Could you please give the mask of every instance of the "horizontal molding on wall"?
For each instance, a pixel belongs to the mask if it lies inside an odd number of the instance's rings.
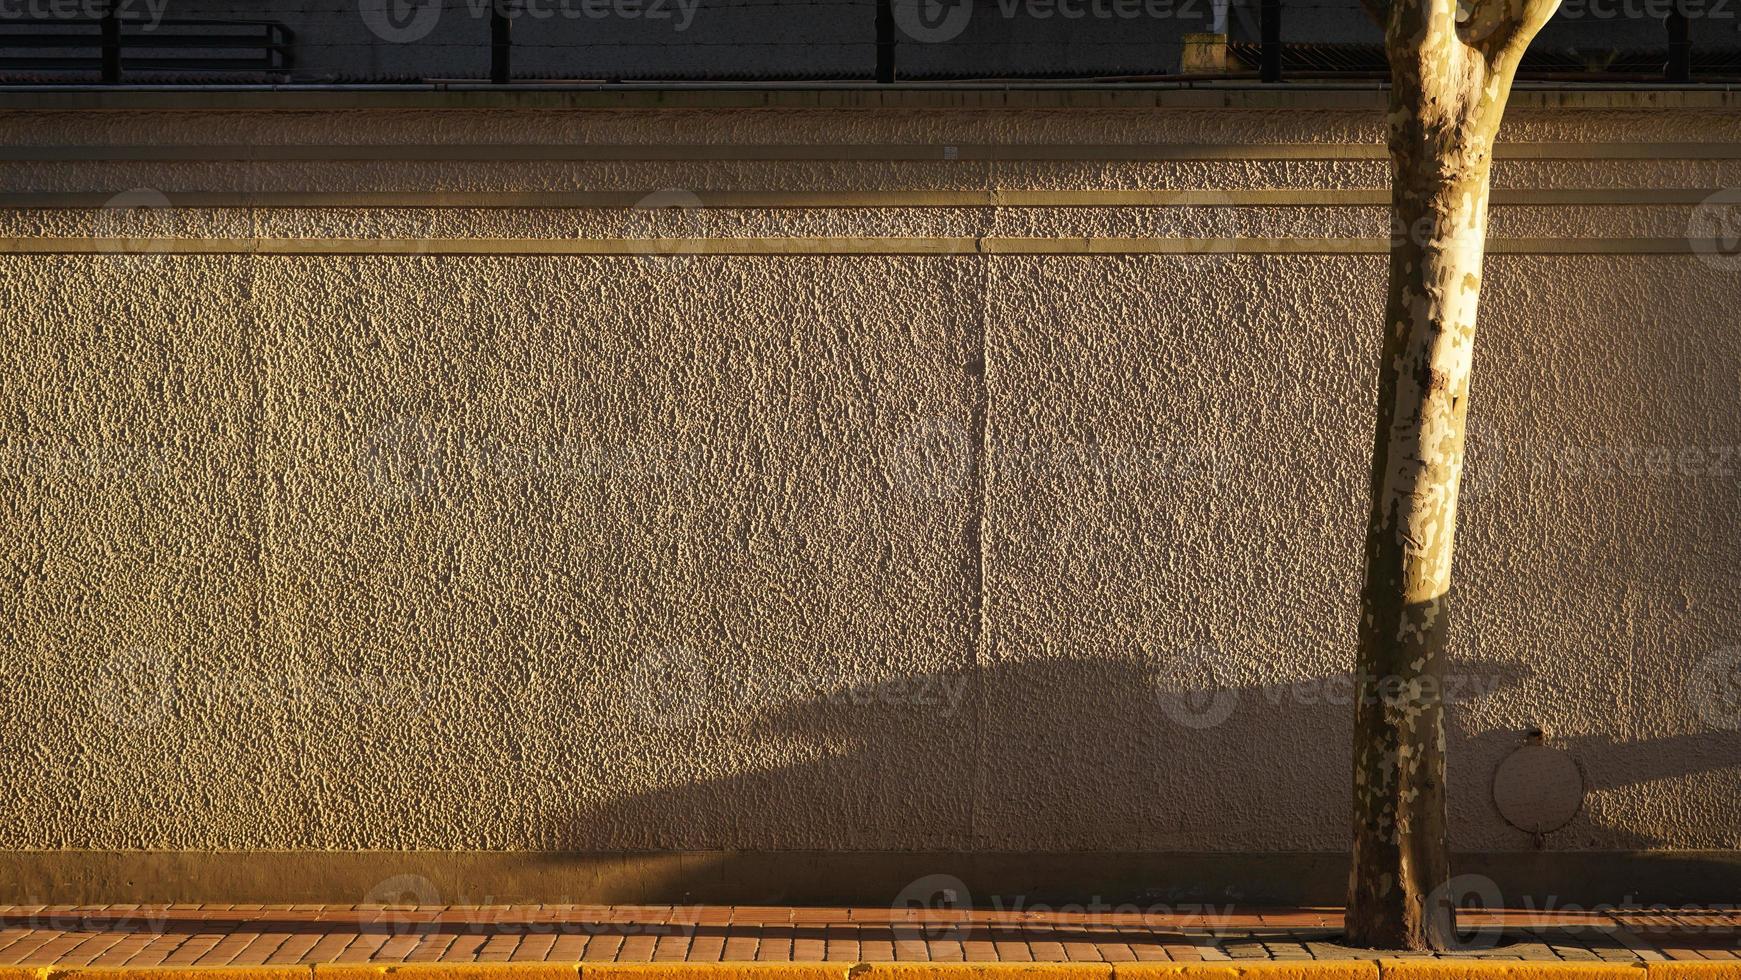
[[[1347,854],[1335,852],[1034,852],[676,851],[614,852],[500,851],[65,851],[0,851],[0,904],[91,904],[181,902],[357,903],[373,901],[401,902],[411,892],[426,904],[592,903],[831,904],[886,906],[919,877],[950,875],[965,885],[965,898],[979,905],[1049,902],[1167,903],[1206,902],[1222,905],[1340,905],[1347,884]],[[1490,879],[1505,906],[1732,903],[1741,879],[1741,851],[1477,851],[1455,855],[1457,873]]]
[[[850,82],[692,84],[634,82],[500,87],[461,83],[398,86],[144,87],[16,87],[0,93],[0,111],[107,111],[147,109],[176,111],[289,110],[316,111],[387,110],[627,110],[768,109],[997,111],[1015,109],[1258,110],[1296,109],[1380,114],[1387,109],[1387,91],[1380,82],[1301,81],[1278,85],[1234,81],[1127,83],[1108,85],[1050,81],[878,85]],[[1592,110],[1652,112],[1741,108],[1741,93],[1729,86],[1644,84],[1552,83],[1521,81],[1509,99],[1509,112]]]
[[[880,191],[685,190],[696,198],[682,206],[715,209],[998,207],[1283,207],[1389,206],[1390,191],[1380,188],[1328,189],[1265,188],[1229,190],[1200,189],[1098,190],[902,190]],[[171,207],[336,208],[375,208],[398,207],[502,209],[618,209],[642,206],[674,207],[667,194],[648,204],[651,191],[514,192],[163,191]],[[1501,188],[1493,190],[1493,206],[1696,206],[1725,188]],[[121,191],[0,192],[0,209],[88,209],[108,206]]]
[[[1128,238],[1022,238],[1018,237],[599,239],[452,238],[448,239],[181,238],[107,239],[103,238],[0,238],[0,254],[75,255],[494,256],[659,256],[685,255],[738,256],[901,255],[926,256],[977,255],[1076,255],[1080,256],[1232,254],[1386,255],[1391,243],[1383,238],[1278,238],[1274,239]],[[1678,255],[1718,250],[1715,242],[1694,242],[1685,238],[1490,239],[1489,254],[1544,255]]]
[[[97,144],[0,146],[0,161],[72,162],[233,161],[262,163],[380,161],[520,162],[535,161],[882,161],[1113,161],[1136,162],[1193,161],[1388,160],[1388,150],[1380,144],[1286,143],[1262,144],[972,144],[736,144],[574,144]],[[1500,160],[1741,160],[1741,142],[1680,143],[1499,143],[1494,154]]]

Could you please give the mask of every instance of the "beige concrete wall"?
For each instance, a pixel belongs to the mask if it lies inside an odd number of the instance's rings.
[[[5,591],[0,669],[0,847],[12,850],[513,850],[1336,851],[1344,846],[1350,708],[1338,702],[1351,653],[1385,225],[1377,107],[1306,96],[1295,105],[1194,109],[13,111],[0,116],[0,431]],[[1549,850],[1741,849],[1741,713],[1734,701],[1740,627],[1740,263],[1690,252],[1685,239],[1699,201],[1741,183],[1741,110],[1528,108],[1510,119],[1487,283],[1459,574],[1452,764],[1455,845],[1482,852],[1534,846],[1498,816],[1488,790],[1496,765],[1536,723],[1584,769],[1590,794]],[[739,202],[734,208],[624,209],[572,198],[605,191],[629,201],[665,189],[652,203]],[[1113,198],[1122,190],[1218,192],[1184,205]],[[679,254],[643,254],[624,237],[680,239]],[[454,145],[496,144],[495,159],[448,160]],[[139,238],[82,255],[90,236]]]

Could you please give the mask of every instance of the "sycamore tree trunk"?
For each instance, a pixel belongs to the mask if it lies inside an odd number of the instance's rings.
[[[1378,949],[1447,949],[1454,941],[1455,896],[1449,893],[1443,704],[1445,644],[1453,549],[1483,254],[1492,150],[1518,60],[1529,41],[1557,6],[1557,0],[1477,0],[1473,7],[1450,0],[1393,0],[1369,7],[1384,27],[1392,75],[1388,142],[1392,160],[1393,234],[1381,362],[1358,656],[1353,782],[1353,856],[1346,921],[1348,943]]]

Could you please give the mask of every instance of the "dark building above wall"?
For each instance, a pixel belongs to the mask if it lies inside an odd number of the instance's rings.
[[[386,84],[489,80],[507,51],[513,79],[527,82],[667,80],[874,80],[990,80],[1020,78],[1131,79],[1177,75],[1187,37],[1220,32],[1234,45],[1229,71],[1252,75],[1265,14],[1259,0],[896,0],[879,13],[879,0],[499,0],[502,17],[492,0],[305,0],[271,4],[253,0],[120,0],[110,23],[111,0],[24,1],[0,8],[0,81],[17,84],[116,81],[131,83]],[[1660,77],[1670,60],[1669,0],[1569,0],[1536,44],[1528,72],[1561,78]],[[1286,70],[1298,76],[1362,77],[1381,73],[1377,32],[1353,0],[1286,0],[1275,7]],[[1741,74],[1741,4],[1733,0],[1680,0],[1695,73],[1706,81]]]

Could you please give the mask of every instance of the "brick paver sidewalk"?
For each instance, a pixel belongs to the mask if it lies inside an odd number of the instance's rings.
[[[0,906],[0,965],[202,966],[328,963],[583,961],[648,962],[793,961],[1216,961],[1338,959],[1373,955],[1334,945],[1341,912],[1332,908],[1181,914],[1009,911],[952,912],[863,908],[661,906],[509,906],[421,907],[309,905],[107,906]],[[1680,910],[1672,912],[1467,912],[1461,924],[1476,931],[1470,949],[1454,955],[1488,958],[1573,961],[1736,960],[1741,949],[1741,912]]]

